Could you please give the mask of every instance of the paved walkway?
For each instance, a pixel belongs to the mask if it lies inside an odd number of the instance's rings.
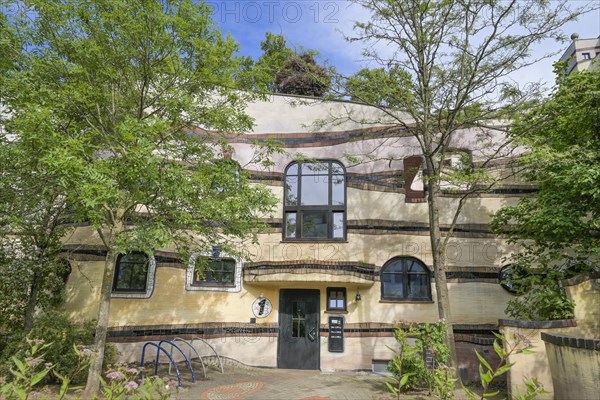
[[[221,374],[218,370],[211,368],[207,370],[207,378],[201,378],[194,384],[187,382],[185,388],[175,397],[180,399],[223,400],[253,399],[260,400],[382,400],[394,399],[387,391],[384,377],[370,374],[332,373],[322,373],[318,371],[286,370],[238,367],[230,365],[225,367],[225,373]]]

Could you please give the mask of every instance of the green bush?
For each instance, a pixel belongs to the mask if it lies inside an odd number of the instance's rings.
[[[56,311],[49,311],[39,316],[35,319],[33,328],[29,335],[30,338],[42,340],[48,345],[44,352],[44,363],[50,363],[54,365],[54,370],[62,375],[69,375],[78,366],[79,358],[73,350],[73,346],[82,345],[89,346],[93,344],[95,328],[95,321],[89,321],[82,324],[75,323],[64,313]],[[1,361],[0,374],[8,376],[7,372],[13,356],[22,358],[30,347],[25,337],[13,338],[8,340],[2,353]],[[117,353],[114,346],[107,345],[105,352],[105,366],[116,360]],[[88,372],[83,370],[73,378],[75,382],[83,382]],[[49,374],[47,379],[54,380],[54,374]]]
[[[6,381],[0,375],[0,399],[7,400],[24,400],[33,399],[46,400],[81,399],[82,387],[72,387],[73,377],[86,370],[97,354],[84,346],[74,346],[71,352],[77,356],[78,360],[76,368],[72,370],[70,375],[62,375],[57,372],[54,365],[48,362],[44,363],[46,355],[45,351],[52,345],[39,339],[26,339],[27,349],[25,349],[23,357],[11,356],[10,381]],[[96,394],[92,399],[114,400],[127,399],[168,400],[179,390],[177,379],[167,377],[164,379],[154,376],[139,378],[141,369],[122,366],[107,372],[105,378],[101,378],[101,393],[99,398]],[[60,384],[59,392],[43,385],[44,378],[54,374]]]
[[[441,321],[437,323],[411,324],[407,328],[397,327],[395,331],[395,337],[400,350],[392,349],[395,354],[394,360],[388,364],[388,371],[392,373],[396,380],[406,376],[401,390],[409,390],[419,388],[428,388],[432,394],[438,383],[442,384],[442,379],[436,379],[435,373],[437,368],[445,365],[449,358],[449,350],[444,341],[447,326]],[[431,365],[426,365],[425,357],[429,351],[433,359]],[[408,344],[408,337],[415,338],[415,345]],[[444,383],[450,382],[447,378]],[[449,391],[444,389],[442,391]]]

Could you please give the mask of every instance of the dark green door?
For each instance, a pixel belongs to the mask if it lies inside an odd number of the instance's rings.
[[[319,343],[320,339],[319,328],[319,290],[297,289],[284,289],[280,291],[279,314],[278,368],[293,369],[301,369],[314,370],[319,369]]]

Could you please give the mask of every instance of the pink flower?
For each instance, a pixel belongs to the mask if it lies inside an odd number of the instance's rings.
[[[137,389],[138,385],[137,383],[133,381],[128,381],[124,386],[125,390],[128,391]]]
[[[27,364],[27,365],[33,368],[37,367],[39,365],[43,362],[43,358],[40,357],[36,358],[29,357],[25,360]]]
[[[127,370],[127,373],[134,375],[138,373],[139,372],[138,369],[134,368],[131,368]]]
[[[124,374],[118,371],[110,371],[106,376],[107,378],[115,380],[124,380],[125,378]]]

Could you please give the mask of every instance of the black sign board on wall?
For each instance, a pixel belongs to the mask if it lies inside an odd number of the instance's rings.
[[[328,348],[329,352],[344,352],[344,318],[340,316],[341,317],[337,317],[329,316],[329,331]]]

